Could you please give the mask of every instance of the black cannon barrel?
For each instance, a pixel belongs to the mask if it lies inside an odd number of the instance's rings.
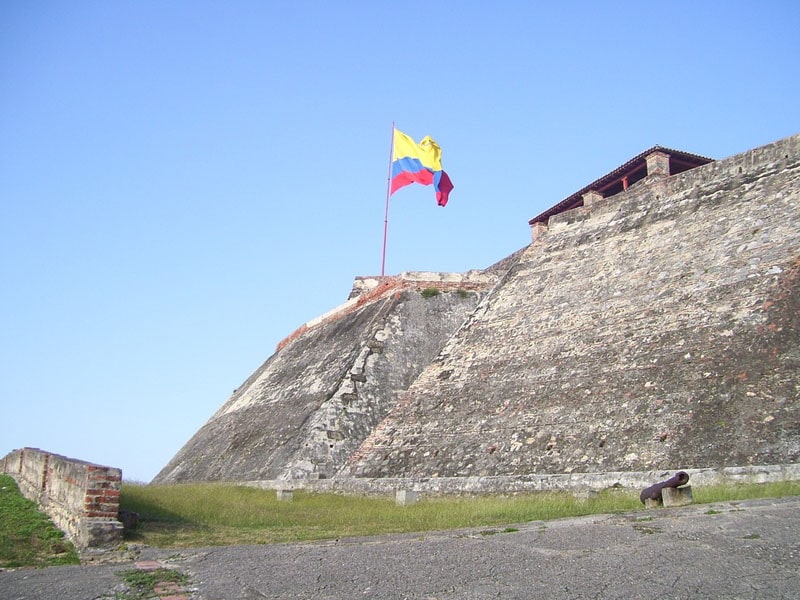
[[[683,471],[679,471],[672,477],[667,480],[652,485],[646,488],[641,492],[640,497],[641,502],[644,503],[647,499],[656,500],[660,499],[662,489],[667,487],[676,488],[689,482],[689,474]]]

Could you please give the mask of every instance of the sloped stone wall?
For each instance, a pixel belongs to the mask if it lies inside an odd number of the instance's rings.
[[[190,481],[319,478],[332,477],[393,406],[398,393],[406,389],[478,303],[484,292],[451,285],[413,281],[402,287],[394,281],[387,296],[382,290],[375,300],[358,305],[354,302],[299,330],[242,385],[158,474],[153,483]],[[437,295],[424,294],[419,290],[430,286],[443,289]]]
[[[716,467],[797,462],[800,449],[800,135],[665,179],[648,179],[615,196],[551,218],[547,231],[538,237],[432,363],[400,399],[394,409],[350,459],[350,474],[359,477],[456,477]]]

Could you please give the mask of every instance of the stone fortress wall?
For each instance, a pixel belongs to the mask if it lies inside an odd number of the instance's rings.
[[[393,410],[349,460],[350,477],[461,477],[700,468],[797,462],[800,451],[800,136],[794,137],[666,178],[647,180],[611,197],[553,216],[505,276],[400,399]]]
[[[349,299],[344,304],[305,324],[280,343],[275,353],[247,379],[155,478],[154,483],[206,480],[285,479],[317,479],[333,477],[344,465],[346,460],[393,407],[398,392],[406,389],[497,280],[497,274],[487,271],[462,274],[408,273],[393,277],[357,279]]]
[[[462,481],[444,486],[454,489],[475,481],[571,480],[580,473],[655,473],[673,469],[776,468],[785,475],[800,455],[800,344],[798,340],[800,250],[800,135],[670,176],[648,176],[617,194],[550,217],[547,224],[536,223],[534,242],[491,268],[462,275],[408,275],[396,278],[358,278],[350,298],[340,307],[299,328],[232,396],[153,481],[160,483],[196,480],[256,481],[277,486],[290,482],[358,489],[357,482]],[[433,279],[446,292],[433,299],[420,293]]]

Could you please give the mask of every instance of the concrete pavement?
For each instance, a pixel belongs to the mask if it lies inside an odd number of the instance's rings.
[[[328,542],[167,550],[144,548],[136,561],[151,561],[189,574],[191,584],[182,593],[195,600],[251,600],[268,598],[339,599],[499,599],[670,598],[800,598],[800,497],[647,510],[617,515],[606,515],[541,522],[495,528],[339,540]],[[0,600],[110,600],[123,589],[117,572],[135,566],[131,563],[0,572]]]

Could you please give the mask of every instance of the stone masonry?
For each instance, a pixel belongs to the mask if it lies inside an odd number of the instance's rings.
[[[314,479],[334,477],[348,458],[392,408],[399,392],[405,390],[473,310],[484,293],[498,278],[492,274],[476,272],[460,276],[410,273],[399,277],[356,282],[352,296],[344,305],[307,324],[279,344],[278,350],[239,388],[154,479],[154,484],[201,480]]]
[[[457,477],[715,467],[796,462],[800,451],[800,135],[670,177],[646,179],[619,194],[553,217],[498,285],[400,399],[393,410],[349,460],[352,477]]]

